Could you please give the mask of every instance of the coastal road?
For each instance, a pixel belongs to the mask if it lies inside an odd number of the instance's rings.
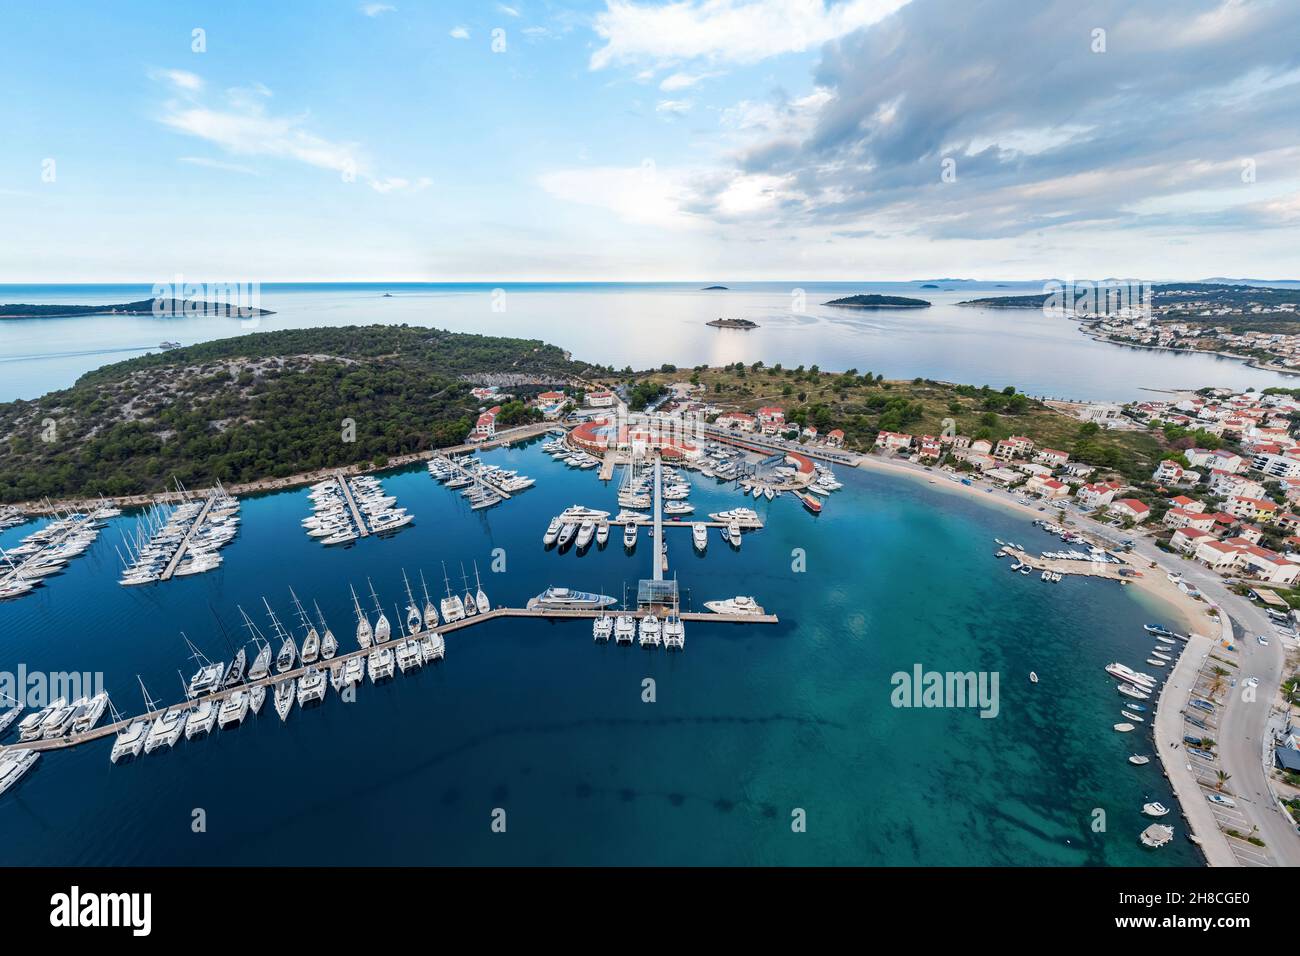
[[[1136,539],[1134,552],[1182,574],[1184,579],[1227,613],[1234,635],[1239,665],[1233,677],[1237,685],[1227,690],[1225,707],[1219,721],[1218,750],[1224,772],[1232,776],[1225,788],[1232,792],[1259,836],[1281,865],[1300,866],[1300,837],[1290,819],[1276,804],[1269,789],[1264,760],[1271,760],[1272,748],[1267,729],[1277,690],[1281,682],[1284,659],[1283,643],[1265,612],[1245,598],[1232,593],[1219,575],[1207,568],[1160,550],[1150,540]],[[1246,679],[1253,676],[1260,681],[1253,701],[1245,700]],[[1261,634],[1268,636],[1269,644],[1261,647],[1255,636]],[[1089,521],[1075,517],[1081,524]]]
[[[1134,533],[1134,554],[1158,565],[1157,569],[1146,568],[1147,573],[1177,572],[1229,617],[1239,655],[1235,687],[1229,688],[1216,739],[1222,770],[1232,776],[1225,789],[1233,794],[1250,826],[1237,828],[1246,833],[1253,826],[1278,864],[1300,867],[1300,835],[1290,817],[1275,802],[1270,791],[1265,761],[1271,761],[1272,747],[1266,739],[1273,705],[1281,681],[1284,656],[1282,641],[1264,611],[1245,598],[1231,592],[1223,578],[1206,567],[1159,549],[1149,540]],[[891,470],[902,470],[949,485],[948,474],[898,459],[863,459],[864,468],[879,464]],[[1065,513],[1074,527],[1114,540],[1124,534],[1072,507]],[[1012,494],[995,488],[989,494],[979,489],[980,495],[1031,511]],[[1259,681],[1255,701],[1244,700],[1245,679],[1256,676]],[[1260,633],[1269,637],[1269,645],[1261,646],[1255,638]],[[1057,509],[1049,509],[1043,516],[1058,517]],[[1218,633],[1206,635],[1218,646]]]

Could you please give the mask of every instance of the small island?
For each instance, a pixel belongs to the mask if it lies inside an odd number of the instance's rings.
[[[920,288],[925,289],[938,289],[939,287],[938,285],[931,283],[925,283],[920,286]]]
[[[961,305],[987,308],[1028,309],[1041,309],[1048,298],[1048,294],[1032,294],[1034,295],[990,297],[964,301],[957,303]]]
[[[709,326],[718,328],[741,329],[753,329],[759,327],[757,323],[747,319],[733,319],[719,318],[705,323]]]
[[[103,315],[147,315],[170,316],[202,315],[246,318],[253,316],[273,315],[272,311],[233,303],[159,298],[110,305],[24,304],[0,304],[0,318],[64,318]]]
[[[829,306],[872,309],[879,308],[926,308],[932,304],[927,300],[904,297],[873,294],[860,294],[832,300],[823,304]]]
[[[704,288],[700,291],[727,291],[728,287],[720,285],[713,285]]]

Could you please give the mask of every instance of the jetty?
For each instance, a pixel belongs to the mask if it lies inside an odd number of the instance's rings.
[[[233,693],[261,686],[272,692],[272,685],[297,679],[311,670],[327,673],[335,666],[342,666],[354,659],[367,657],[379,650],[397,647],[428,632],[394,640],[337,654],[331,659],[318,661],[311,665],[299,665],[282,673],[270,674],[258,680],[245,682],[96,727],[79,734],[14,743],[0,748],[0,755],[26,749],[42,751],[63,750],[113,736],[140,719],[151,723],[170,710],[192,710],[207,700],[218,706]],[[445,635],[483,622],[505,618],[526,618],[559,620],[594,619],[610,612],[599,609],[567,608],[563,609],[500,607],[453,622],[440,625],[430,631]],[[769,614],[721,614],[709,612],[684,612],[679,615],[683,621],[743,624],[778,624],[778,616]],[[664,613],[664,607],[642,607],[638,609],[618,612],[637,618]]]
[[[488,483],[476,472],[466,468],[457,460],[458,456],[446,455],[437,456],[459,474],[487,493],[495,495],[504,500],[511,499],[511,494],[503,489]]]
[[[202,529],[217,497],[215,492],[208,495],[200,512],[193,522],[164,569],[159,576],[159,581],[166,581],[172,578],[177,568],[184,557],[189,551],[195,537]]]
[[[339,469],[335,474],[344,499],[348,507],[359,536],[364,537],[369,535],[371,531],[368,523],[362,515],[354,497],[351,485],[344,471]]]

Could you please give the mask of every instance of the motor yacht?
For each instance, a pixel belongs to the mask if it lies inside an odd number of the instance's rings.
[[[33,767],[40,757],[40,752],[32,749],[23,749],[7,754],[0,758],[0,796],[14,787],[29,770]]]
[[[598,609],[608,607],[615,603],[615,598],[609,596],[574,590],[563,587],[550,587],[529,601],[527,605],[528,609]]]
[[[720,614],[739,614],[760,615],[764,614],[764,609],[756,603],[752,597],[746,596],[738,596],[729,599],[704,602],[704,607],[709,611]]]

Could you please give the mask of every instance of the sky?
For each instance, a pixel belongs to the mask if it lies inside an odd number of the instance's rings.
[[[339,281],[609,281],[981,278],[1300,278],[1300,52],[1296,0],[640,0],[465,2],[250,2],[7,0],[0,12],[0,282]]]

